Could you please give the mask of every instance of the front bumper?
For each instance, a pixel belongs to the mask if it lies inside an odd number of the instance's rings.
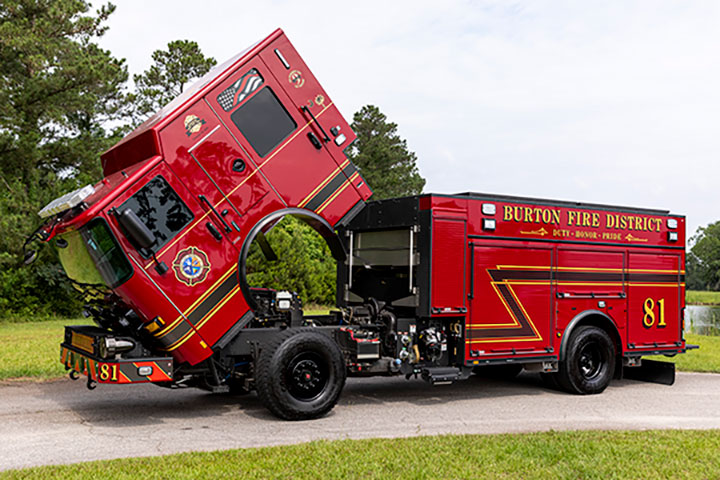
[[[78,326],[66,327],[66,335],[65,342],[61,343],[60,360],[67,369],[71,371],[71,377],[75,379],[77,374],[88,376],[88,382],[94,382],[108,384],[121,384],[163,382],[173,382],[173,357],[153,357],[141,356],[137,358],[126,358],[120,355],[116,355],[112,358],[103,358],[98,352],[99,339],[109,334],[94,327]]]

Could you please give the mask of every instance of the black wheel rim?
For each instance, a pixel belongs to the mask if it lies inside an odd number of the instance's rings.
[[[323,357],[316,353],[312,352],[304,352],[297,355],[289,362],[285,371],[285,375],[286,385],[290,394],[295,398],[302,401],[310,401],[320,396],[327,386],[329,379],[329,371],[327,363]]]
[[[594,341],[583,346],[580,352],[579,361],[580,372],[585,379],[590,380],[600,375],[604,362],[601,346]]]

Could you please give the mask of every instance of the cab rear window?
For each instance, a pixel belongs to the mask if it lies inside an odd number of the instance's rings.
[[[119,211],[121,212],[128,208],[132,210],[157,238],[153,250],[157,251],[193,220],[194,216],[187,206],[162,176],[158,175],[120,206]],[[144,257],[148,257],[151,253],[140,250]]]
[[[231,114],[231,119],[259,156],[264,157],[269,153],[295,130],[297,126],[295,122],[269,87],[264,87],[245,102]]]

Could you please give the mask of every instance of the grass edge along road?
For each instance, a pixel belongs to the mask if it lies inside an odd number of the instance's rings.
[[[0,323],[0,381],[17,380],[44,380],[62,378],[66,373],[59,359],[59,345],[62,340],[65,325],[88,323],[85,319],[71,320],[66,319],[27,323]],[[679,371],[720,373],[720,337],[716,337],[686,334],[686,343],[700,345],[700,349],[690,351],[672,358],[662,357],[649,357],[659,360],[675,362]]]
[[[720,292],[716,291],[701,291],[688,290],[686,293],[686,305],[720,305]]]
[[[544,432],[523,434],[426,436],[400,439],[385,439],[318,441],[297,445],[205,452],[194,452],[155,457],[131,458],[0,472],[0,479],[82,479],[111,478],[115,479],[276,478],[310,479],[321,478],[412,478],[416,479],[455,478],[577,478],[589,479],[624,478],[716,478],[720,476],[720,430],[692,431],[651,430],[647,431],[594,431]]]

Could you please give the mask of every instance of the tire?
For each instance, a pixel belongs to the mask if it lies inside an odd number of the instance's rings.
[[[557,380],[560,386],[568,392],[578,394],[595,394],[603,392],[609,384],[614,374],[615,366],[615,348],[613,342],[605,331],[593,326],[582,326],[573,332],[567,347],[564,360],[560,362]]]
[[[329,412],[338,401],[346,380],[346,368],[343,355],[337,344],[330,337],[309,329],[287,331],[262,350],[257,363],[256,388],[261,401],[274,415],[287,420],[303,420],[317,418]]]
[[[515,378],[523,370],[523,366],[520,364],[504,364],[502,365],[492,365],[476,367],[473,369],[473,373],[478,376],[486,378],[504,380],[509,380]]]

